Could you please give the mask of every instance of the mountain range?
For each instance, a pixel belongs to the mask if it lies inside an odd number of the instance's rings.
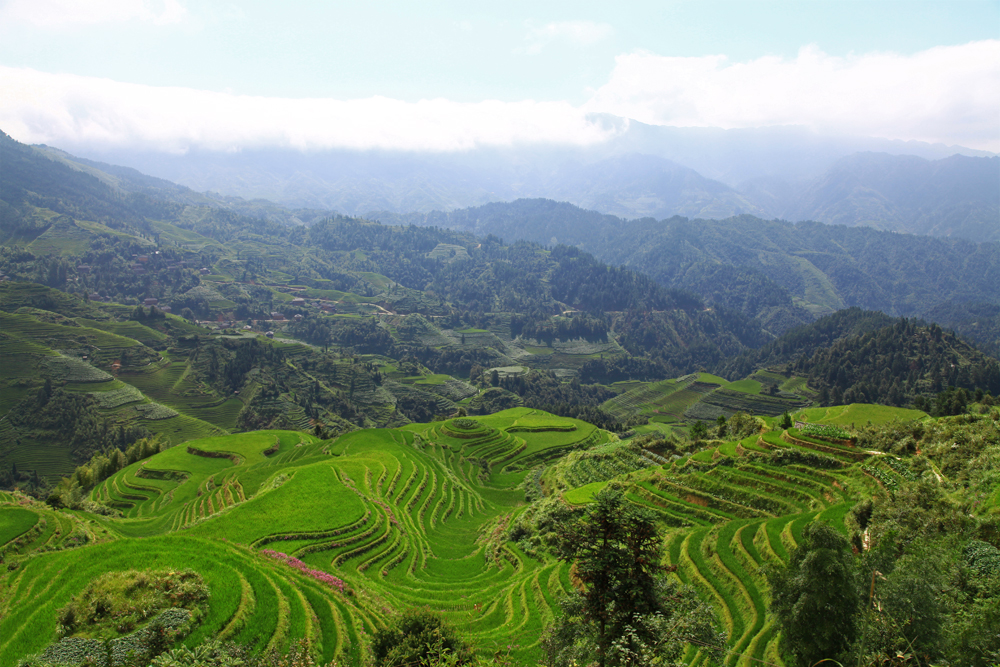
[[[642,533],[611,528],[613,553],[665,565],[661,612],[648,622],[665,648],[662,664],[797,664],[787,649],[772,573],[800,561],[818,535],[843,554],[846,582],[876,581],[878,604],[855,610],[872,629],[857,664],[884,664],[910,650],[933,664],[987,665],[998,653],[998,490],[1000,362],[963,338],[1000,342],[1000,243],[755,217],[628,219],[545,199],[524,199],[441,212],[379,215],[381,221],[190,189],[128,168],[82,160],[54,148],[26,146],[0,133],[0,591],[0,664],[47,666],[111,664],[138,667],[157,665],[379,665],[383,637],[411,651],[405,664],[536,665],[546,661],[561,624],[585,570],[566,557],[567,526],[601,527],[593,510],[607,505]],[[613,179],[582,163],[573,172],[613,200],[657,182],[715,202],[735,192],[660,157],[605,157],[619,171]],[[432,662],[392,628],[431,628],[432,643],[454,625],[469,646]],[[957,334],[913,316],[956,322]]]
[[[986,152],[952,146],[857,137],[829,137],[798,127],[733,130],[656,127],[610,116],[603,121],[615,131],[613,140],[585,147],[541,145],[445,152],[249,149],[233,152],[215,152],[193,149],[180,155],[82,147],[74,151],[90,160],[123,165],[193,188],[248,199],[267,199],[287,207],[330,210],[349,215],[367,215],[375,210],[396,213],[446,211],[521,198],[549,198],[625,218],[682,216],[719,219],[747,213],[762,217],[874,226],[895,231],[1000,241],[1000,158]]]

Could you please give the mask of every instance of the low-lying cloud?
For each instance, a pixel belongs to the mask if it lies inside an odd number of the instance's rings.
[[[652,124],[733,128],[799,124],[826,132],[929,141],[1000,151],[1000,40],[988,40],[959,46],[939,47],[908,56],[877,53],[843,58],[830,56],[813,47],[803,48],[795,59],[768,57],[746,62],[731,62],[723,56],[676,58],[641,52],[619,56],[609,81],[579,107],[563,101],[539,101],[462,103],[443,99],[408,102],[382,97],[351,100],[267,98],[181,88],[155,87],[73,75],[45,73],[29,69],[0,67],[0,128],[19,140],[67,147],[130,148],[178,153],[194,148],[230,151],[256,147],[377,149],[443,151],[540,143],[588,145],[605,141],[621,130],[594,118],[599,111]]]
[[[281,147],[305,150],[334,148],[430,151],[455,151],[480,147],[538,143],[587,144],[605,141],[612,130],[588,119],[586,112],[565,102],[497,102],[460,103],[442,99],[424,100],[412,103],[381,97],[351,100],[266,98],[180,88],[146,86],[73,75],[63,75],[0,67],[0,87],[7,93],[0,100],[0,128],[22,141],[57,145],[139,149],[180,153],[192,148],[227,151],[263,147]]]
[[[725,56],[691,57],[667,57],[641,52],[618,56],[610,81],[598,90],[584,108],[631,118],[650,124],[734,128],[795,124],[823,131],[957,144],[996,151],[1000,148],[1000,40],[986,40],[958,46],[936,47],[907,57],[887,52],[835,58],[812,46],[802,48],[795,59],[764,57],[748,62],[730,62]]]

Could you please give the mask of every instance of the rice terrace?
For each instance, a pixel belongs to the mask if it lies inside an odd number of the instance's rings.
[[[204,0],[0,0],[0,667],[1000,667],[1000,0],[856,0],[620,3],[208,2]]]
[[[54,510],[18,494],[4,493],[0,513],[5,562],[0,627],[0,662],[13,665],[20,656],[100,655],[102,642],[57,638],[57,614],[91,581],[103,573],[142,565],[160,571],[190,569],[200,574],[211,593],[204,615],[183,642],[192,646],[213,637],[264,649],[285,649],[303,639],[317,660],[357,663],[363,659],[366,639],[398,609],[430,608],[467,635],[485,655],[504,651],[516,665],[539,662],[542,631],[559,612],[558,599],[574,587],[570,565],[547,556],[536,505],[525,504],[526,497],[572,506],[586,504],[607,483],[621,484],[630,503],[653,510],[664,530],[667,564],[677,566],[673,575],[712,605],[727,641],[723,647],[688,646],[684,664],[750,665],[783,662],[774,621],[767,614],[768,585],[761,568],[786,561],[810,522],[824,521],[845,533],[851,505],[913,475],[905,459],[877,452],[860,452],[840,426],[764,431],[671,460],[582,422],[520,407],[487,416],[352,432],[330,441],[295,431],[266,431],[193,440],[125,467],[93,488],[91,499],[121,511],[120,517]],[[893,410],[860,405],[828,411],[841,424],[851,413],[892,419]]]

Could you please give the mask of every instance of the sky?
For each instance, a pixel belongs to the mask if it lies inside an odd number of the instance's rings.
[[[623,127],[602,122],[597,114],[610,114],[651,124],[726,128],[800,124],[820,132],[921,140],[1000,152],[1000,0],[838,0],[719,0],[636,2],[308,2],[181,0],[0,0],[0,128],[22,141],[67,147],[104,145],[181,153],[192,148],[231,150],[257,146],[377,148],[443,151],[537,142],[585,144],[603,141]]]

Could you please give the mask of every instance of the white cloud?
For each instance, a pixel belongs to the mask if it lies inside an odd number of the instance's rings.
[[[608,38],[614,33],[614,29],[608,24],[582,20],[578,21],[570,21],[552,22],[540,27],[533,27],[529,25],[525,40],[527,44],[526,52],[530,54],[540,53],[543,48],[554,41],[566,41],[577,45],[588,46]]]
[[[261,146],[290,147],[305,150],[331,148],[447,151],[486,146],[544,143],[585,145],[605,141],[614,130],[588,119],[586,112],[565,102],[499,102],[460,103],[438,98],[411,103],[380,97],[352,100],[265,98],[179,88],[152,87],[81,76],[38,72],[30,69],[0,67],[0,128],[20,141],[60,146],[123,147],[178,153],[194,147],[228,151]]]
[[[632,118],[649,124],[732,128],[790,124],[811,126],[817,130],[958,144],[995,151],[1000,150],[1000,40],[986,40],[958,46],[940,46],[908,56],[885,52],[841,57],[829,56],[814,46],[803,47],[795,59],[764,57],[748,62],[730,62],[725,56],[689,57],[667,57],[641,52],[618,56],[610,81],[598,90],[584,108]]]
[[[176,0],[8,0],[0,10],[0,23],[10,26],[26,23],[40,28],[51,29],[137,21],[162,25],[180,23],[187,15],[187,10]]]
[[[746,62],[732,62],[723,56],[682,58],[636,53],[619,56],[610,80],[580,107],[561,101],[541,101],[459,103],[441,98],[407,102],[382,97],[350,100],[269,98],[121,83],[104,79],[0,66],[0,128],[21,141],[65,147],[130,148],[178,153],[194,148],[229,150],[268,146],[307,150],[331,148],[447,151],[538,143],[589,145],[608,140],[625,126],[609,127],[590,115],[598,111],[657,125],[702,126],[731,128],[802,124],[823,132],[940,142],[1000,152],[1000,40],[988,40],[959,46],[939,47],[909,56],[883,53],[834,58],[813,47],[803,48],[795,59],[768,57]]]

